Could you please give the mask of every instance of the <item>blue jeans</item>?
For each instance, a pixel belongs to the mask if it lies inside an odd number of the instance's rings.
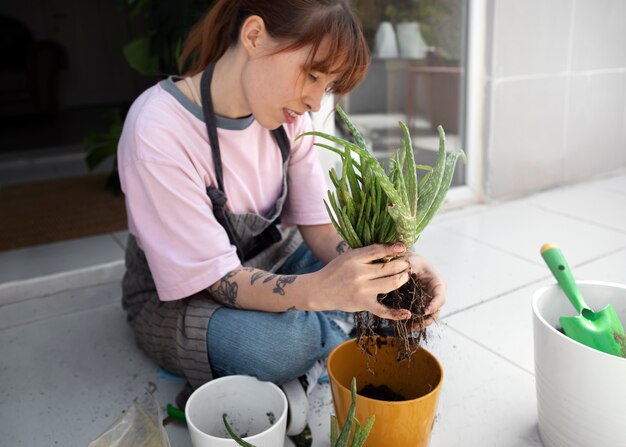
[[[245,310],[222,307],[215,312],[209,323],[207,335],[209,360],[215,377],[239,374],[254,376],[261,380],[282,384],[305,374],[317,360],[325,359],[334,347],[349,338],[330,317],[347,319],[350,315],[342,311],[316,312],[295,310],[279,313]],[[322,268],[324,264],[317,260],[306,245],[302,244],[285,262],[276,273],[288,275],[311,273]]]

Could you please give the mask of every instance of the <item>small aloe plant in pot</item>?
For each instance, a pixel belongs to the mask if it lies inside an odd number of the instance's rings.
[[[445,136],[442,126],[438,126],[439,144],[438,155],[434,166],[416,164],[409,130],[403,122],[399,122],[403,136],[400,149],[396,150],[389,163],[388,173],[368,149],[361,135],[340,106],[337,112],[352,134],[354,142],[321,132],[308,132],[304,134],[318,137],[338,146],[316,141],[317,146],[337,153],[342,160],[341,177],[331,168],[329,175],[336,190],[328,192],[327,210],[336,229],[351,249],[377,243],[389,243],[402,242],[407,248],[414,245],[443,202],[451,183],[458,157],[466,160],[464,152],[460,149],[447,154]],[[413,273],[409,282],[396,291],[377,297],[380,302],[390,307],[408,309],[412,312],[412,319],[401,321],[387,321],[365,312],[356,313],[357,338],[360,346],[369,353],[368,343],[380,328],[386,326],[393,328],[395,335],[404,339],[404,348],[400,354],[400,359],[407,357],[418,348],[426,333],[423,325],[426,309],[432,298],[426,293],[427,287]],[[425,171],[423,178],[418,182],[417,169]]]
[[[340,429],[337,417],[331,414],[331,447],[362,447],[366,440],[370,432],[375,420],[375,415],[369,417],[365,425],[361,426],[355,415],[356,409],[356,379],[352,377],[351,386],[351,404],[348,410],[346,421]],[[223,421],[226,429],[229,434],[240,446],[247,447],[256,447],[247,442],[234,432],[227,420],[227,416],[223,414]],[[352,442],[349,443],[351,433],[353,433]]]

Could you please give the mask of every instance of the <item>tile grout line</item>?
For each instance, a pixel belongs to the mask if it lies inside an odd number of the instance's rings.
[[[447,318],[483,305],[484,304],[491,302],[510,294],[532,285],[540,283],[546,280],[551,278],[551,275],[547,275],[532,281],[528,282],[516,287],[500,293],[488,298],[484,299],[484,300],[466,307],[455,310],[448,314],[446,314],[439,319],[443,320]]]
[[[483,240],[448,227],[443,224],[437,227],[437,228],[468,239],[490,248],[514,257],[536,266],[543,266],[542,262],[530,260],[516,253],[508,251],[498,246],[488,243]],[[620,248],[604,253],[600,254],[596,257],[589,260],[586,260],[578,264],[573,264],[573,266],[580,266],[599,259],[604,256],[608,256],[616,253],[626,248],[626,246],[621,246]],[[577,219],[576,216],[551,211],[548,209],[536,205],[531,206],[547,212],[571,219]],[[595,222],[587,221],[579,219],[588,224],[600,227],[601,228],[626,234],[626,231],[620,231],[613,228],[604,226]],[[529,207],[532,204],[528,203]]]
[[[54,292],[41,295],[35,296],[19,299],[15,301],[5,302],[0,302],[0,309],[9,306],[19,305],[25,303],[37,300],[45,299],[49,299],[56,295],[62,294],[79,292],[87,289],[112,285],[119,285],[121,280],[114,279],[116,280],[108,280],[101,282],[90,284],[81,285],[61,290]]]
[[[0,284],[0,308],[5,305],[23,301],[51,296],[60,293],[73,290],[78,290],[103,284],[121,281],[114,273],[116,268],[121,268],[124,260],[120,259],[109,262],[105,262],[100,264],[67,271],[54,273],[37,277],[3,283]],[[87,283],[78,281],[74,286],[54,288],[56,283],[77,277],[85,277],[85,275],[98,275],[105,274],[104,278],[97,276],[96,281]],[[27,288],[40,288],[46,285],[53,290],[48,293],[38,294],[33,296],[23,291]],[[15,295],[20,295],[20,292],[23,296],[15,298]],[[7,296],[12,296],[12,299],[8,299]],[[112,276],[106,277],[107,273]]]
[[[548,274],[537,279],[523,284],[519,286],[500,293],[469,306],[458,309],[442,316],[439,320],[443,320],[447,318],[477,307],[496,300],[504,296],[538,283],[551,279],[552,275]],[[577,264],[572,264],[571,269],[583,267],[588,264],[598,261],[602,259],[620,252],[626,250],[626,246],[622,246],[610,252],[601,254],[595,257],[579,263]],[[554,280],[554,284],[556,284],[556,280]]]
[[[463,333],[448,324],[446,326],[451,330],[466,339],[480,347],[510,364],[515,367],[528,374],[534,378],[535,374],[512,360],[495,351]]]
[[[83,309],[62,313],[57,314],[52,316],[43,316],[29,320],[26,320],[16,324],[0,327],[0,332],[7,330],[24,327],[44,321],[49,319],[53,319],[76,315],[92,311],[99,311],[106,308],[115,306],[116,307],[120,306],[120,303],[111,302],[97,307],[91,307],[87,309]]]
[[[466,234],[454,229],[442,226],[438,227],[445,230],[460,237],[463,237],[500,252],[511,256],[536,266],[541,264],[540,262],[536,262],[528,259],[518,254],[504,249],[498,246],[488,243],[483,240],[470,235]]]
[[[560,211],[555,210],[533,202],[529,200],[528,205],[546,212],[571,219],[579,221],[608,230],[622,234],[626,234],[626,231],[597,222],[578,216],[570,214],[566,212]]]

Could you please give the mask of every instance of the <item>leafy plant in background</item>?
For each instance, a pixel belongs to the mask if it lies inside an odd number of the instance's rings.
[[[120,109],[116,108],[108,111],[104,115],[104,119],[108,118],[111,124],[107,132],[93,132],[89,134],[84,138],[83,145],[87,153],[85,159],[88,169],[91,171],[95,170],[99,165],[109,158],[113,157],[113,166],[112,171],[107,178],[105,186],[109,189],[116,195],[121,194],[121,190],[116,156],[117,150],[117,145],[122,131],[123,123],[123,119]]]
[[[355,0],[355,4],[363,23],[368,41],[372,46],[375,31],[381,21],[387,20],[393,23],[412,21],[419,21],[421,34],[430,48],[441,57],[458,61],[463,51],[463,27],[464,9],[467,2],[463,0]]]
[[[401,242],[407,247],[414,245],[443,202],[451,183],[458,157],[465,161],[465,153],[459,149],[447,155],[444,129],[438,125],[439,141],[438,157],[434,166],[419,165],[415,163],[411,139],[408,128],[403,122],[399,122],[403,135],[402,148],[396,150],[391,159],[388,175],[382,165],[368,149],[361,135],[340,107],[336,111],[350,130],[355,143],[325,133],[314,131],[303,134],[319,137],[337,145],[342,149],[317,141],[315,145],[337,153],[342,159],[342,174],[340,178],[333,167],[329,174],[336,191],[328,191],[327,210],[334,226],[345,241],[353,249],[376,243],[388,243]],[[423,325],[426,309],[432,297],[426,296],[424,284],[413,274],[409,283],[395,291],[378,297],[381,303],[396,309],[409,309],[413,316],[410,320],[398,321],[387,321],[366,312],[359,312],[356,316],[356,326],[359,345],[367,352],[368,338],[377,328],[390,324],[405,342],[401,356],[407,356],[414,351],[425,336]],[[416,338],[410,335],[410,325],[416,323],[422,328]],[[417,169],[427,171],[422,180],[417,181]]]
[[[356,380],[354,377],[351,382],[351,404],[348,410],[346,421],[340,430],[338,421],[335,415],[331,415],[331,447],[362,447],[368,437],[375,420],[375,416],[371,415],[363,428],[355,416],[356,408]],[[240,446],[247,447],[256,447],[247,442],[235,433],[227,420],[227,415],[223,414],[223,421],[226,429],[229,434]],[[350,434],[353,433],[352,441],[349,445]]]
[[[160,1],[156,0],[123,0],[128,11],[128,19],[134,27],[142,30],[140,35],[125,45],[122,50],[128,65],[143,76],[158,78],[170,74],[182,73],[183,69],[179,64],[179,58],[184,40],[191,28],[215,1],[197,0]],[[86,152],[85,161],[89,170],[93,170],[110,158],[114,159],[113,169],[106,181],[106,186],[118,195],[121,191],[116,160],[117,145],[122,131],[124,112],[119,108],[105,114],[103,118],[109,120],[110,126],[107,132],[94,132],[87,135],[83,142]]]
[[[184,71],[184,67],[179,66],[179,58],[183,43],[190,29],[214,3],[214,1],[200,0],[184,0],[170,1],[148,0],[126,0],[130,9],[129,18],[133,22],[139,20],[144,29],[144,33],[124,46],[123,51],[129,65],[138,72],[143,75],[149,76],[180,73]]]

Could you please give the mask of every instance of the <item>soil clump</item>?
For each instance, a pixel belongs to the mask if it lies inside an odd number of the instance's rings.
[[[358,312],[355,316],[355,325],[358,345],[370,356],[375,356],[377,346],[372,345],[376,343],[381,343],[380,339],[372,338],[377,335],[390,336],[400,339],[401,343],[397,358],[398,362],[408,359],[421,345],[427,341],[427,329],[424,324],[427,318],[426,311],[433,298],[427,291],[426,285],[415,273],[411,273],[409,281],[399,288],[387,294],[379,295],[378,301],[383,304],[393,309],[407,309],[411,311],[412,317],[406,320],[389,320],[381,318],[367,312]]]

